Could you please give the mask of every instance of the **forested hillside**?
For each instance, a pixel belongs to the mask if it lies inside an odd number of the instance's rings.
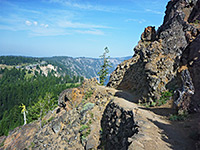
[[[50,98],[54,101],[51,101],[52,105],[51,110],[57,103],[57,97],[64,89],[78,86],[77,82],[80,81],[80,77],[75,76],[72,78],[68,75],[58,77],[54,76],[54,74],[49,72],[47,76],[38,73],[36,74],[29,72],[25,69],[18,69],[14,68],[10,69],[4,68],[6,69],[0,69],[0,135],[7,135],[9,130],[13,129],[18,126],[23,124],[23,116],[19,107],[23,103],[29,109],[34,105],[36,105],[39,100],[44,100],[46,95],[50,95]],[[31,110],[32,112],[28,112],[27,116],[29,118],[29,122],[35,119],[38,119],[38,117],[29,117],[31,115],[37,110]]]
[[[6,68],[4,67],[11,68],[14,66],[17,68],[27,69],[29,71],[35,71],[35,70],[40,73],[41,70],[46,76],[48,73],[49,72],[53,72],[57,74],[57,76],[66,75],[66,74],[71,76],[71,78],[74,74],[66,67],[64,65],[51,60],[52,59],[40,58],[34,57],[16,56],[0,56],[0,68]]]
[[[39,58],[30,57],[18,56],[0,56],[0,64],[13,65],[17,65],[31,63],[31,64],[40,62],[43,60]]]

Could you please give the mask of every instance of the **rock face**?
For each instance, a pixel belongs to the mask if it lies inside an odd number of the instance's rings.
[[[134,122],[134,118],[133,109],[134,107],[132,103],[125,101],[122,102],[120,98],[115,98],[108,104],[104,112],[104,114],[101,123],[102,128],[103,132],[102,141],[102,145],[103,145],[105,149],[111,149],[115,150],[128,149],[128,147],[130,143],[130,141],[128,141],[128,138],[133,136],[133,135],[138,133],[138,127],[136,123]]]
[[[183,53],[181,61],[181,65],[184,66],[184,65],[188,66],[188,69],[191,75],[191,76],[195,91],[191,98],[191,102],[190,105],[191,111],[199,112],[200,110],[200,99],[199,101],[200,95],[200,35],[198,35],[197,38],[190,43]]]
[[[197,93],[200,93],[198,84],[199,80],[197,79],[200,73],[198,68],[197,70],[199,55],[199,44],[196,44],[199,42],[200,26],[200,18],[199,20],[200,12],[200,0],[171,0],[167,6],[166,14],[164,18],[164,22],[156,32],[154,27],[147,27],[142,34],[141,39],[138,44],[134,49],[135,53],[133,57],[130,59],[121,63],[111,75],[108,85],[109,87],[113,87],[119,89],[126,90],[130,92],[136,97],[131,101],[146,102],[152,102],[160,98],[162,92],[169,90],[175,91],[182,88],[184,80],[181,80],[181,72],[178,72],[183,65],[186,65],[188,71],[185,71],[192,77],[192,81],[194,85],[195,94],[189,95],[189,97],[193,96],[192,101],[197,101]],[[189,65],[189,62],[181,63],[182,59],[184,58],[188,61],[190,57],[196,58],[194,66]]]
[[[156,38],[156,32],[155,27],[152,27],[150,26],[144,29],[146,30],[142,33],[141,38],[142,41],[154,41]]]

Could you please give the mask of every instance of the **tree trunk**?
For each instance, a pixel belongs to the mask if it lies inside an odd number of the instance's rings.
[[[23,112],[24,118],[24,124],[25,126],[27,122],[26,121],[26,112],[25,111]]]

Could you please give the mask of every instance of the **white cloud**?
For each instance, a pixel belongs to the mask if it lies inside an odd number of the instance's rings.
[[[60,27],[67,28],[109,28],[109,27],[98,25],[87,24],[75,22],[67,21],[62,22],[64,21],[62,21],[58,23]]]
[[[36,26],[39,24],[37,23],[39,22],[35,21],[32,23]]]
[[[93,20],[89,22],[86,21],[81,18],[82,17],[78,11],[74,11],[62,9],[55,9],[51,10],[47,9],[43,9],[45,10],[40,10],[40,12],[32,12],[26,15],[22,13],[15,13],[11,14],[8,18],[6,18],[0,14],[0,25],[0,29],[6,30],[19,31],[26,31],[29,35],[34,36],[52,36],[78,34],[102,35],[104,35],[104,30],[99,30],[102,29],[106,29],[111,28],[113,27],[104,26],[97,23],[98,24],[93,23]],[[22,7],[18,7],[18,5],[14,6],[17,11],[21,12],[25,12],[26,10]],[[74,7],[81,7],[83,6],[78,6],[78,4],[74,4]],[[92,7],[88,5],[87,8],[85,4],[85,9]],[[76,18],[80,21],[72,21]],[[2,22],[6,25],[1,25],[1,21]],[[75,2],[72,0],[73,4]]]
[[[71,0],[49,0],[50,3],[58,3],[64,6],[72,7],[80,9],[91,10],[100,11],[111,12],[116,11],[119,9],[114,7],[109,7],[101,5],[93,5],[89,3],[80,3],[74,2]]]
[[[163,15],[163,12],[161,12],[149,9],[145,9],[146,12],[150,12],[156,14]]]
[[[86,34],[99,35],[104,35],[104,32],[103,32],[99,30],[83,30],[85,31],[80,30],[76,30],[77,33]]]
[[[78,0],[80,1],[74,0],[46,0],[47,2],[52,3],[57,3],[62,5],[65,6],[73,8],[82,9],[80,10],[96,11],[108,12],[115,13],[127,12],[134,13],[141,13],[145,11],[140,11],[130,8],[132,9],[124,8],[121,6],[120,6],[113,4],[112,6],[107,5],[94,4],[94,2],[84,1]],[[135,0],[134,1],[135,3]]]
[[[31,22],[27,20],[26,22],[25,20],[25,24],[29,26],[33,25],[32,24],[32,22]]]
[[[48,28],[49,25],[47,24],[42,24],[44,23],[40,24],[41,27]]]
[[[62,29],[52,28],[51,29],[47,28],[39,28],[32,30],[30,33],[31,36],[54,36],[67,35],[71,34],[71,33]]]
[[[138,20],[140,19],[128,19],[124,21],[129,22],[136,22],[141,24],[147,21],[143,19]]]

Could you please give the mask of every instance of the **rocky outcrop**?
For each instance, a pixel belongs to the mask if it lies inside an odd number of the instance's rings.
[[[198,40],[198,36],[200,32],[199,12],[199,8],[200,0],[173,0],[168,3],[165,17],[162,25],[156,32],[154,27],[147,27],[141,35],[141,39],[138,44],[134,49],[135,53],[133,57],[130,59],[121,63],[111,75],[108,85],[109,87],[113,87],[119,89],[126,90],[130,92],[135,96],[132,101],[143,102],[151,102],[155,101],[160,98],[162,92],[170,90],[175,91],[178,89],[182,88],[182,85],[186,84],[184,80],[181,81],[181,76],[178,71],[182,67],[181,60],[183,55],[188,48],[191,49],[193,44],[192,43]],[[192,72],[192,67],[189,67],[188,72],[191,75],[195,90],[195,96],[198,91],[196,91],[197,86],[195,87],[194,79],[197,74],[199,74],[199,70],[197,68],[196,73]],[[196,53],[195,57],[198,57]],[[191,97],[190,93],[188,97]],[[197,47],[199,46],[195,44]]]
[[[198,23],[199,20],[200,22],[200,1],[198,1],[191,13],[188,19],[189,22],[194,22]]]
[[[145,27],[145,31],[142,33],[141,38],[141,39],[144,43],[144,41],[154,41],[156,38],[156,32],[155,27],[150,26],[146,28]]]
[[[97,81],[94,79],[86,80],[81,87],[67,90],[63,91],[60,95],[59,104],[64,103],[63,105],[60,105],[59,112],[55,114],[54,119],[48,124],[43,127],[34,137],[33,143],[34,143],[33,149],[82,149],[96,149],[99,145],[99,140],[101,135],[100,133],[101,127],[100,123],[105,107],[111,98],[114,95],[115,91],[114,89],[105,88],[97,85]],[[64,105],[66,106],[63,108]]]
[[[133,136],[133,135],[138,133],[138,125],[134,122],[134,118],[133,109],[134,108],[133,104],[127,101],[123,101],[119,98],[115,98],[108,104],[104,112],[104,114],[101,122],[102,130],[102,147],[103,147],[108,150],[108,149],[113,150],[117,150],[128,149],[129,144],[130,146],[130,141],[128,141],[128,138]]]
[[[10,150],[14,150],[23,149],[32,144],[32,141],[34,138],[35,133],[38,131],[39,127],[39,122],[36,122],[32,124],[27,124],[22,127],[18,127],[14,129],[14,130],[9,133],[9,134],[4,140],[1,144],[3,144],[3,147],[0,147],[0,150],[6,149]]]
[[[181,75],[180,73],[182,83],[182,87],[181,89],[177,89],[174,93],[174,100],[175,100],[174,102],[178,108],[179,110],[183,111],[188,112],[188,109],[191,102],[191,97],[194,93],[194,88],[192,80],[189,72],[187,68],[183,69],[185,70],[181,70]]]
[[[200,93],[200,35],[198,35],[196,39],[188,45],[188,46],[183,53],[181,60],[181,66],[187,66],[189,71],[190,72],[195,91],[191,98],[190,108],[190,112],[191,111],[199,112],[200,110],[200,99],[199,101]]]

